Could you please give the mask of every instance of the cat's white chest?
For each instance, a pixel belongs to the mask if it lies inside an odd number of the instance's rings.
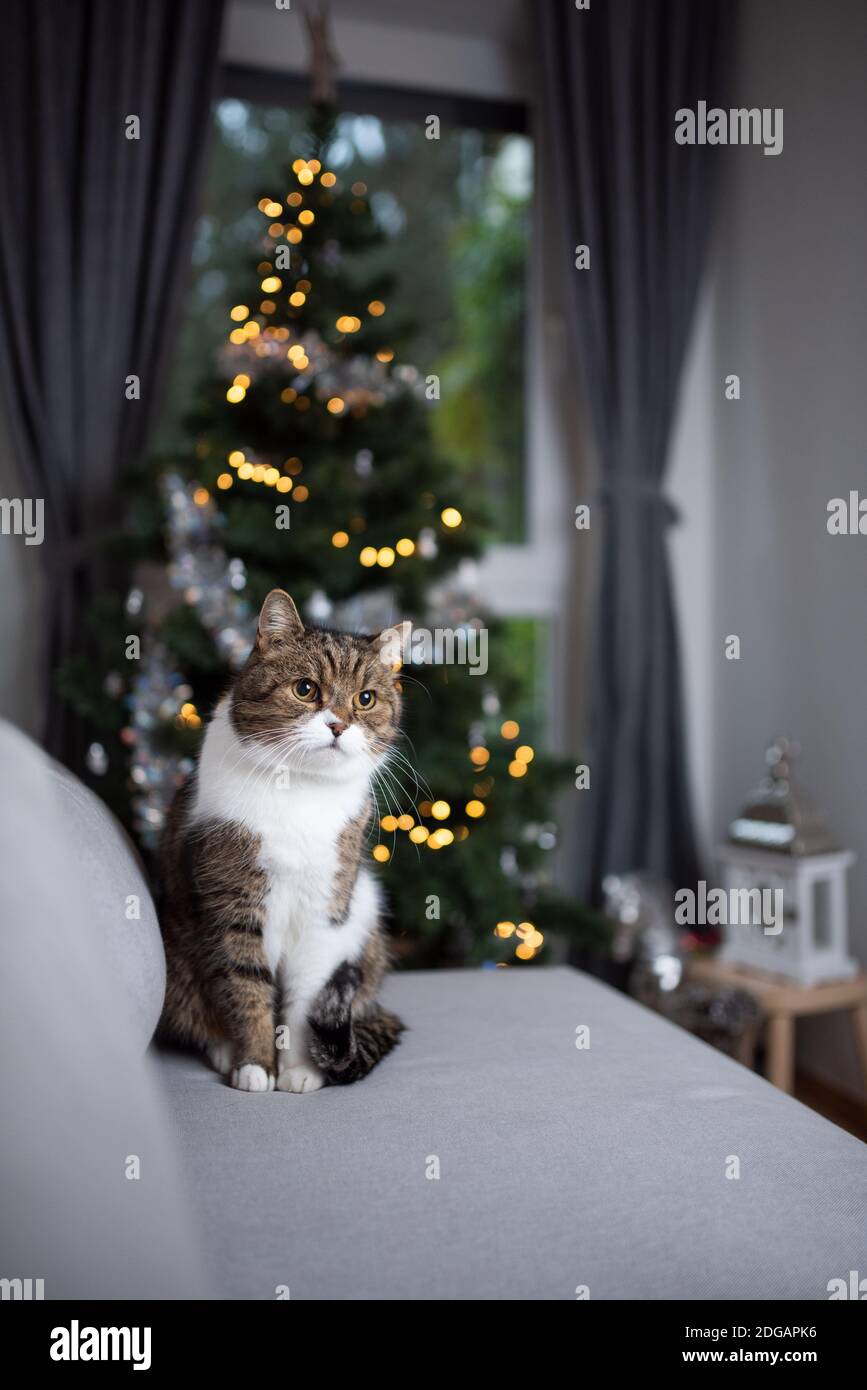
[[[248,822],[248,828],[260,840],[259,861],[270,885],[267,908],[268,927],[265,934],[275,942],[283,937],[287,946],[307,927],[327,923],[340,861],[339,839],[348,821],[363,808],[363,795],[347,799],[345,788],[295,787],[290,790],[271,792]]]
[[[218,711],[209,729],[200,763],[196,816],[236,821],[258,841],[258,862],[268,885],[264,906],[263,943],[265,957],[275,974],[289,967],[319,976],[326,956],[350,947],[349,939],[341,944],[339,937],[356,935],[335,927],[330,919],[341,856],[339,840],[346,826],[362,812],[369,793],[366,777],[340,782],[311,779],[292,775],[287,778],[259,777],[233,755],[235,741],[223,711]],[[365,903],[370,893],[361,889]]]

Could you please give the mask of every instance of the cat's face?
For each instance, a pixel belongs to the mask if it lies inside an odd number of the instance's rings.
[[[401,704],[398,676],[389,660],[393,646],[378,637],[362,637],[305,627],[290,596],[281,590],[272,590],[262,606],[255,645],[231,692],[230,716],[235,731],[260,762],[286,766],[318,776],[339,779],[356,777],[379,762],[397,736]]]

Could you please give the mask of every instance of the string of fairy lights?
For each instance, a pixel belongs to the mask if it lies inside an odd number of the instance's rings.
[[[260,302],[257,315],[245,302],[232,306],[228,315],[234,326],[228,333],[228,343],[237,349],[253,347],[254,355],[274,359],[268,348],[286,343],[284,365],[303,378],[314,364],[313,353],[324,347],[309,333],[292,343],[290,328],[262,322],[277,311],[277,301],[269,297]],[[226,457],[230,470],[219,473],[215,485],[220,492],[228,492],[238,480],[269,487],[282,494],[291,493],[293,502],[304,503],[311,497],[308,484],[296,482],[304,463],[296,456],[287,459],[282,468],[250,459],[243,449],[235,449]],[[315,222],[314,210],[302,206],[305,194],[295,189],[286,196],[285,205],[295,217],[294,224],[286,221],[284,204],[265,196],[257,203],[260,212],[271,220],[267,235],[275,240],[283,237],[294,246],[303,240],[304,230]],[[417,538],[401,536],[391,545],[361,545],[357,553],[358,563],[365,568],[390,568],[400,559],[434,553],[429,532]],[[299,184],[307,188],[318,179],[327,199],[338,178],[331,170],[323,170],[320,160],[295,159],[292,169]],[[358,390],[348,396],[333,394],[324,399],[327,412],[337,417],[384,399],[378,392],[369,392],[367,401],[360,400]],[[269,260],[258,263],[261,290],[266,296],[277,295],[286,287]],[[235,405],[244,401],[253,384],[249,371],[235,373],[226,391],[226,402]],[[286,301],[292,310],[302,309],[313,289],[310,279],[300,276]],[[333,324],[340,340],[359,331],[364,326],[359,315],[339,314]],[[303,411],[310,408],[310,396],[290,386],[280,392],[281,401]],[[446,529],[458,529],[463,523],[462,513],[452,505],[443,508],[439,516]],[[352,185],[352,212],[365,211],[367,186],[359,180]],[[341,551],[351,545],[350,529],[339,528],[331,535],[331,545]],[[387,307],[381,299],[370,300],[366,312],[374,319],[383,317]],[[395,353],[386,347],[374,355],[381,366],[392,362]],[[210,498],[206,488],[199,489],[195,500],[204,506]],[[353,532],[361,529],[358,517],[348,523]]]
[[[404,832],[413,844],[437,851],[470,838],[471,829],[460,817],[460,811],[454,818],[452,806],[442,798],[432,801],[423,800],[417,807],[418,820],[409,814],[382,816],[379,822],[381,830],[393,836],[399,831]],[[532,959],[544,945],[544,934],[531,922],[499,921],[493,929],[493,934],[500,939],[516,938],[515,956],[524,962]],[[481,820],[487,812],[486,800],[494,788],[495,778],[487,776],[473,784],[473,797],[463,805],[463,815],[471,821]],[[521,744],[514,749],[507,770],[512,778],[521,778],[526,775],[535,755],[534,749],[528,744]],[[469,750],[469,760],[476,772],[486,770],[491,757],[491,750],[480,743]],[[500,735],[505,742],[515,742],[520,735],[520,727],[516,720],[505,720],[500,727]],[[391,860],[394,850],[380,840],[370,851],[375,861],[384,864]],[[438,822],[433,828],[423,825],[424,820]]]

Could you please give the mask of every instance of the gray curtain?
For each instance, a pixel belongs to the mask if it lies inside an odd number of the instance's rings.
[[[12,443],[28,496],[45,499],[46,534],[41,553],[48,569],[50,611],[46,628],[47,675],[75,648],[81,652],[82,617],[108,581],[99,540],[123,517],[121,473],[141,455],[171,346],[179,289],[188,270],[198,188],[208,132],[223,0],[7,0],[3,7],[0,75],[0,385]],[[64,710],[54,702],[49,711],[49,742],[59,750],[65,723]],[[128,375],[140,377],[141,399],[126,399]],[[139,117],[140,139],[127,139],[129,116]]]
[[[731,21],[733,6],[720,0],[607,0],[580,12],[570,0],[544,0],[539,10],[543,41],[542,93],[552,145],[564,243],[571,268],[579,243],[590,247],[590,269],[571,269],[573,341],[590,411],[601,472],[597,505],[591,508],[591,527],[601,524],[591,657],[588,671],[590,788],[581,792],[582,828],[579,858],[583,894],[595,898],[604,873],[642,869],[686,885],[699,874],[689,796],[677,634],[665,537],[674,512],[663,494],[663,476],[680,372],[693,314],[710,221],[712,184],[723,151],[675,143],[675,111],[719,98],[724,64],[724,25]]]

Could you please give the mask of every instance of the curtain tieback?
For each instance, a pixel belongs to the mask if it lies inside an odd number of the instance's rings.
[[[598,505],[605,507],[619,507],[625,504],[639,505],[647,508],[650,515],[666,526],[678,524],[681,519],[681,512],[662,491],[658,484],[654,481],[632,476],[627,476],[604,482],[598,488],[595,499]]]

